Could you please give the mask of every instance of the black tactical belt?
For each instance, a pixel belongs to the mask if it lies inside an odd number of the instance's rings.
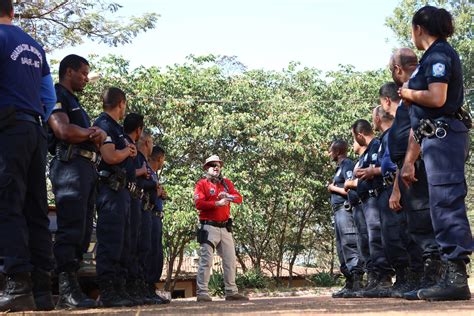
[[[365,202],[368,198],[373,197],[378,197],[385,189],[385,187],[378,187],[380,188],[371,189],[367,191],[367,192],[360,195],[360,200],[363,202]]]
[[[449,126],[443,119],[421,119],[419,127],[414,131],[413,136],[416,142],[421,145],[422,140],[426,137],[431,138],[435,137],[441,139],[445,138],[448,132]]]
[[[99,155],[95,152],[79,148],[78,148],[73,152],[77,155],[88,160],[94,164],[97,164],[99,160]]]
[[[24,112],[16,111],[15,116],[16,116],[16,120],[25,121],[31,122],[39,125],[43,127],[44,124],[40,115],[36,115]]]
[[[200,223],[203,225],[210,225],[216,227],[224,228],[228,226],[227,225],[228,221],[216,221],[204,220],[200,220]]]

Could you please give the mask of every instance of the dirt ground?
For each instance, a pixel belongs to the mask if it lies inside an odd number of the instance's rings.
[[[153,306],[144,306],[132,308],[124,308],[84,310],[42,312],[11,313],[7,315],[85,315],[90,316],[99,315],[141,316],[174,314],[178,315],[219,315],[223,314],[240,315],[265,315],[269,314],[286,315],[338,315],[342,314],[349,315],[450,315],[474,315],[474,301],[440,302],[409,301],[398,299],[333,299],[327,294],[322,295],[310,295],[301,297],[253,298],[247,302],[227,302],[221,299],[217,299],[209,303],[198,303],[193,299],[178,299],[167,305]]]

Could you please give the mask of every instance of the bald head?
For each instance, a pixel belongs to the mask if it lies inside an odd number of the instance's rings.
[[[390,59],[389,66],[392,76],[393,80],[400,86],[409,79],[411,75],[416,68],[418,63],[418,59],[415,53],[412,49],[408,48],[400,48],[393,53]]]

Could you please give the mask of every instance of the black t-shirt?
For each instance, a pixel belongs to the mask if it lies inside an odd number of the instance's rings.
[[[346,158],[337,166],[335,175],[333,178],[334,185],[343,189],[345,180],[351,179],[354,167],[354,162],[348,158]],[[335,192],[331,192],[331,204],[333,205],[342,204],[347,200],[347,196],[345,196]]]
[[[407,149],[411,125],[410,124],[410,119],[408,107],[407,107],[401,102],[397,108],[396,115],[389,133],[388,136],[388,144],[390,155],[390,157],[393,162],[398,164],[404,160]]]
[[[57,98],[57,102],[55,106],[52,111],[52,114],[57,113],[65,113],[68,117],[70,123],[78,126],[84,128],[89,128],[91,125],[91,121],[89,117],[85,111],[80,104],[78,98],[59,83],[55,85],[55,89]],[[48,139],[50,150],[53,150],[57,143],[60,142],[65,144],[69,144],[67,142],[58,140],[51,129],[49,129],[48,134]],[[80,148],[91,151],[96,152],[97,150],[96,146],[90,141],[84,141],[84,142],[77,144]]]
[[[379,163],[378,152],[379,151],[380,143],[379,139],[373,138],[363,155],[361,156],[360,163],[360,168],[363,169],[367,168],[370,166],[376,167]],[[381,175],[379,175],[370,180],[365,180],[359,179],[357,187],[357,191],[358,195],[362,197],[362,196],[367,194],[369,190],[379,188],[383,186],[383,179]]]
[[[97,126],[104,130],[107,134],[107,138],[104,144],[110,143],[114,144],[116,149],[119,150],[124,149],[127,145],[128,142],[124,135],[123,128],[111,117],[107,113],[103,112],[99,116],[94,123],[94,126]],[[115,172],[114,167],[117,167],[125,171],[127,175],[127,180],[130,182],[135,182],[136,177],[135,174],[135,166],[132,158],[130,156],[118,164],[114,165],[109,165],[102,159],[98,167],[99,171],[104,170],[114,173]]]
[[[449,44],[445,39],[438,39],[428,48],[421,59],[417,68],[410,78],[408,85],[410,89],[419,90],[428,90],[428,85],[435,82],[446,83],[448,84],[446,103],[440,108],[429,108],[419,104],[413,104],[410,108],[410,113],[411,125],[414,130],[418,127],[420,119],[427,118],[435,119],[445,115],[449,115],[454,113],[462,106],[464,98],[462,71],[461,63],[458,54]]]

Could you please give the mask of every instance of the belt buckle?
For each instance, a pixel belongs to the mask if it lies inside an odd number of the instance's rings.
[[[96,152],[92,152],[92,157],[89,159],[94,163],[98,162],[97,161],[97,158],[98,156]]]

